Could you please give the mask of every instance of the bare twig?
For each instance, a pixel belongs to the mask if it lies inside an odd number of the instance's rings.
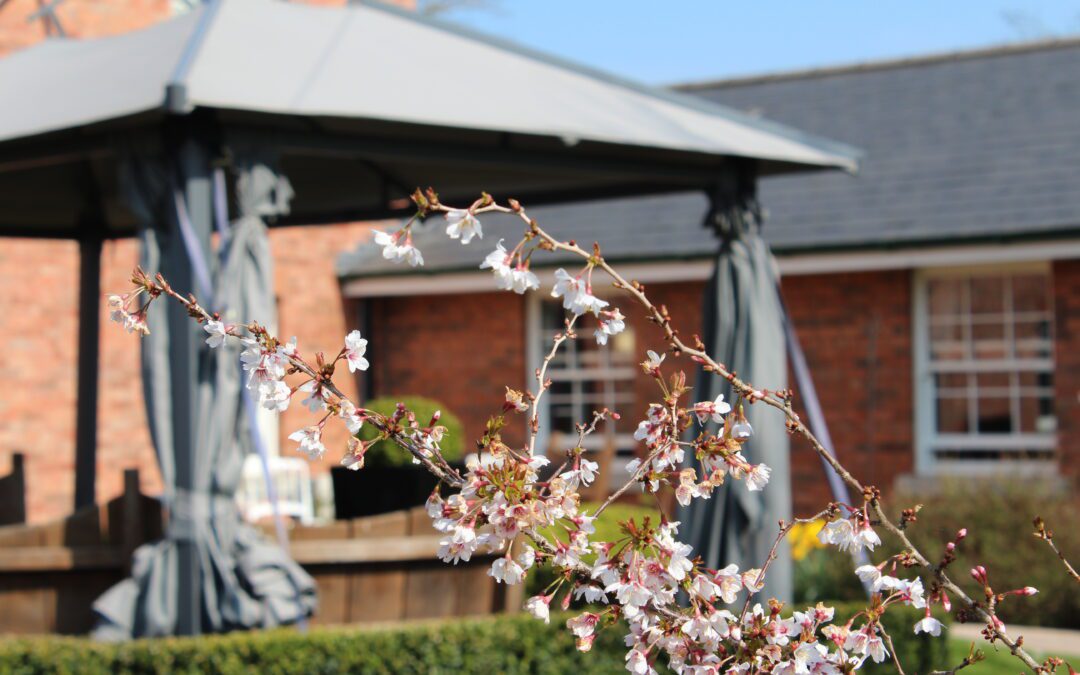
[[[1067,559],[1063,553],[1056,545],[1053,540],[1054,536],[1053,531],[1047,528],[1042,518],[1037,516],[1034,520],[1035,529],[1034,536],[1045,541],[1058,557],[1061,561],[1069,575],[1077,582],[1080,583],[1080,575]]]

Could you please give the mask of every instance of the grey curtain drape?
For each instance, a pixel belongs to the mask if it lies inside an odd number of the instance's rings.
[[[772,389],[786,388],[787,374],[783,313],[778,297],[776,264],[761,234],[761,219],[753,194],[753,179],[748,184],[718,186],[711,195],[712,206],[706,225],[715,230],[721,241],[713,274],[706,288],[703,311],[703,338],[709,354],[738,372],[741,379]],[[744,447],[744,455],[753,463],[765,462],[772,470],[770,482],[763,492],[748,492],[745,482],[728,480],[709,500],[696,499],[679,511],[683,537],[711,568],[719,568],[735,562],[742,570],[763,565],[779,530],[778,520],[791,518],[789,440],[781,412],[760,404],[744,407],[754,433]],[[771,565],[761,597],[790,601],[792,593],[791,562],[788,546],[782,544],[775,562]],[[698,371],[693,398],[700,401],[713,400],[720,392],[734,405],[731,387],[725,379]]]
[[[175,400],[173,359],[193,321],[171,309],[156,306],[147,318],[151,332],[142,342],[142,370],[148,420],[164,482],[169,521],[166,539],[140,547],[134,554],[131,576],[107,591],[93,605],[99,619],[93,634],[101,640],[176,634],[178,610],[178,542],[192,542],[197,552],[201,631],[212,632],[295,623],[311,615],[316,605],[314,581],[279,547],[264,541],[257,532],[243,524],[234,500],[244,458],[252,449],[251,420],[243,405],[239,347],[233,340],[212,351],[197,336],[197,373],[191,414],[186,416],[185,405]],[[286,213],[291,189],[267,161],[238,159],[236,193],[240,216],[223,235],[220,260],[203,260],[212,277],[214,299],[199,298],[221,313],[227,323],[253,319],[270,326],[276,321],[269,243],[262,217]],[[140,221],[141,264],[148,273],[176,271],[176,261],[202,257],[180,236],[182,220],[187,219],[183,199],[177,199],[167,161],[135,156],[124,162],[121,179],[130,207]],[[195,456],[193,490],[181,490],[177,483],[175,427],[191,420]]]

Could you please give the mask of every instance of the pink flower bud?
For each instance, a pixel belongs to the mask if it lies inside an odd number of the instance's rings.
[[[951,602],[946,594],[943,590],[941,593],[941,601],[943,607],[946,612],[951,612]]]
[[[956,536],[956,540],[957,542],[962,540],[962,539],[966,538],[967,534],[967,528],[963,528],[958,531],[958,532]]]
[[[946,546],[946,550],[949,552],[953,552],[954,551],[956,547],[954,543],[953,542],[949,542]]]

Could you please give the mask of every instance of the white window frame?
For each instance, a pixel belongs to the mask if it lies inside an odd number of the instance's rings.
[[[542,289],[538,292],[525,294],[525,304],[526,386],[530,391],[534,391],[536,386],[535,372],[542,364],[548,352],[544,349],[543,330],[543,304],[550,289]],[[539,416],[540,427],[537,434],[536,445],[538,453],[548,452],[551,439],[550,394],[541,401]],[[629,429],[626,414],[630,412],[630,405],[609,406],[624,416],[622,425],[627,428],[627,432],[614,435],[618,445],[633,446],[637,443],[632,440],[633,431]],[[587,439],[584,447],[588,450],[599,450],[607,436],[598,429],[593,438]],[[622,475],[621,466],[617,460],[613,475]],[[627,379],[636,383],[636,370],[633,375]],[[579,339],[583,339],[585,335],[579,335]]]
[[[977,449],[981,448],[1057,450],[1057,433],[1013,432],[990,439],[978,438],[977,431],[966,434],[938,434],[936,428],[936,403],[934,377],[936,371],[930,367],[930,331],[928,286],[931,280],[946,277],[999,276],[1006,274],[1033,273],[1045,274],[1050,281],[1052,293],[1053,279],[1049,260],[1009,264],[915,269],[913,281],[912,320],[913,342],[913,408],[915,416],[915,470],[920,475],[979,474],[1022,473],[1051,474],[1056,471],[1057,460],[1018,459],[1014,461],[997,461],[950,459],[939,459],[934,452],[935,446],[947,444],[952,447]],[[1052,339],[1050,359],[1004,360],[1004,365],[1044,365],[1053,373],[1056,361]]]

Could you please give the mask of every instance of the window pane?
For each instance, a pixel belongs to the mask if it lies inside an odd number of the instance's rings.
[[[975,276],[970,279],[970,295],[971,311],[972,315],[996,314],[1001,315],[1005,310],[1005,278],[997,276]]]
[[[1018,375],[1019,393],[1020,432],[1029,433],[1052,433],[1057,429],[1056,421],[1054,391],[1052,373],[1025,372]]]
[[[973,358],[983,360],[998,360],[1010,357],[1006,340],[1006,333],[1004,324],[996,322],[994,323],[980,323],[972,325],[972,342]]]
[[[928,282],[929,310],[931,317],[946,317],[955,318],[964,314],[963,299],[964,285],[967,281],[961,278],[953,279],[933,279]]]
[[[980,396],[977,403],[977,433],[1010,433],[1012,429],[1012,419],[1010,401],[1009,397],[991,396]]]
[[[566,437],[576,435],[575,425],[591,421],[593,412],[608,408],[623,411],[623,422],[607,421],[588,440],[589,447],[599,448],[611,444],[633,447],[632,443],[616,439],[616,432],[632,432],[631,413],[635,400],[634,385],[639,357],[635,352],[635,335],[629,324],[624,332],[610,339],[607,346],[597,345],[594,335],[598,323],[595,316],[586,315],[579,318],[575,326],[576,338],[567,341],[552,361],[547,373],[553,383],[546,398],[552,430]],[[544,302],[541,309],[542,329],[535,339],[540,343],[542,358],[550,351],[554,335],[563,330],[566,313],[559,303]]]
[[[1050,358],[1052,354],[1052,339],[1050,335],[1050,325],[1048,320],[1036,320],[1032,321],[1018,321],[1014,327],[1016,346],[1016,359],[1041,359]]]
[[[965,433],[969,432],[967,404],[967,398],[938,398],[937,403],[937,429],[939,433]]]
[[[1050,308],[1049,301],[1050,290],[1047,275],[1017,275],[1012,278],[1012,297],[1013,311],[1017,313],[1034,312],[1048,312]]]

